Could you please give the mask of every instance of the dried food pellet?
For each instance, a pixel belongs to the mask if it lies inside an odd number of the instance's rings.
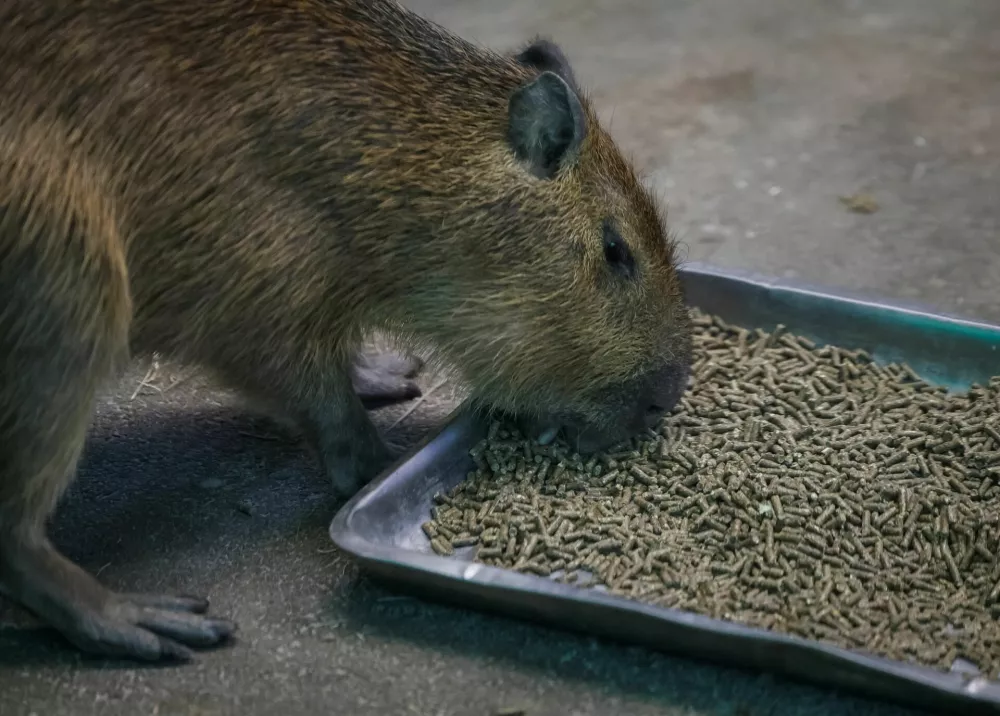
[[[445,556],[449,556],[453,554],[454,550],[451,543],[439,537],[436,537],[430,540],[431,546],[436,553]]]
[[[909,365],[877,365],[868,353],[816,345],[785,330],[747,331],[694,311],[696,354],[693,384],[676,411],[651,432],[602,455],[582,459],[558,438],[541,445],[496,422],[470,453],[476,468],[451,493],[435,496],[435,508],[422,529],[435,552],[448,556],[457,547],[476,546],[476,560],[585,587],[599,585],[625,597],[867,650],[896,660],[913,660],[946,670],[959,654],[995,677],[1000,665],[1000,501],[1000,422],[994,416],[1000,404],[1000,377],[958,395],[926,384]]]

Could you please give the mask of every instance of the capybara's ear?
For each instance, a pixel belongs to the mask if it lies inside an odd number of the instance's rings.
[[[580,93],[574,75],[567,58],[559,46],[552,41],[544,38],[536,38],[516,54],[515,58],[518,63],[537,70],[541,72],[550,71],[560,76],[573,88],[575,92]]]
[[[559,170],[573,162],[586,135],[586,121],[584,111],[578,96],[565,80],[552,71],[546,71],[515,90],[509,101],[508,141],[517,158],[525,162],[532,173],[541,179],[551,179]]]

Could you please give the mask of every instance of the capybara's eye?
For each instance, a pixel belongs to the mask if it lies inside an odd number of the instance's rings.
[[[615,271],[628,278],[634,277],[636,268],[634,259],[628,246],[619,233],[611,220],[605,220],[603,227],[603,247],[605,259],[609,266]]]

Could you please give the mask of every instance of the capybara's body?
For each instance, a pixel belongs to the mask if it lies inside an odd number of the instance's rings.
[[[479,405],[521,416],[540,426],[562,425],[583,448],[623,438],[671,408],[684,384],[689,358],[688,323],[674,269],[673,250],[653,201],[599,123],[557,47],[540,41],[508,56],[479,49],[385,0],[5,0],[0,12],[0,586],[88,651],[148,659],[189,656],[188,648],[216,644],[230,635],[232,624],[205,616],[201,599],[112,594],[54,550],[45,535],[45,522],[75,471],[99,389],[130,356],[154,350],[204,367],[296,420],[311,439],[337,489],[348,495],[388,461],[389,454],[365,412],[359,393],[406,393],[408,382],[376,361],[358,369],[358,343],[371,330],[385,330],[459,368]]]

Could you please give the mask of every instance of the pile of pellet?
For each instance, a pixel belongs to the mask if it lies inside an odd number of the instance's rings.
[[[583,459],[560,441],[545,445],[527,441],[498,423],[471,452],[478,469],[448,495],[440,495],[424,530],[438,554],[474,545],[476,561],[586,586],[600,586],[625,597],[820,640],[893,658],[947,669],[959,656],[993,676],[1000,670],[1000,529],[1000,377],[957,396],[923,382],[907,365],[877,366],[866,352],[823,347],[783,331],[748,331],[697,313],[696,361],[690,388],[678,409],[645,437],[606,454]]]

